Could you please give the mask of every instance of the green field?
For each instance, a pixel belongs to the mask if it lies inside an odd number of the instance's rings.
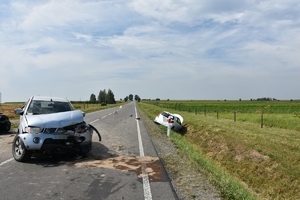
[[[192,161],[198,165],[198,169],[206,174],[221,192],[225,199],[300,199],[300,132],[299,119],[300,101],[271,101],[267,102],[247,101],[143,101],[137,104],[141,111],[145,113],[150,118],[154,119],[157,114],[164,110],[182,115],[184,119],[183,128],[179,133],[171,133],[171,140],[178,145],[180,151],[188,155]]]
[[[165,109],[171,109],[177,111],[185,111],[197,115],[201,115],[215,117],[219,119],[231,119],[234,121],[250,122],[269,127],[275,127],[287,129],[300,131],[300,125],[299,121],[300,111],[300,101],[142,101]]]

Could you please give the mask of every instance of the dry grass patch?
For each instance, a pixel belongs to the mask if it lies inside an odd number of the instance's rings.
[[[24,104],[0,104],[0,113],[2,113],[6,115],[11,119],[17,119],[19,116],[14,113],[14,110],[17,108],[21,107]]]

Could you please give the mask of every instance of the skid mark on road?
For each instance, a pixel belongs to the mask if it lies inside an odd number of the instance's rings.
[[[155,157],[146,156],[142,157],[136,156],[119,156],[117,157],[109,158],[101,160],[92,160],[80,162],[74,164],[75,167],[94,167],[111,169],[115,169],[125,171],[129,171],[136,172],[139,178],[143,178],[142,167],[142,165],[146,165],[146,171],[151,181],[161,181],[164,179],[162,175],[163,173],[163,169],[160,162],[159,163],[159,158]]]

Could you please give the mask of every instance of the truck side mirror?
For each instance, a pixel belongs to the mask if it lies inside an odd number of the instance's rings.
[[[21,108],[16,108],[14,111],[15,114],[19,115],[23,115],[24,114],[24,110]]]

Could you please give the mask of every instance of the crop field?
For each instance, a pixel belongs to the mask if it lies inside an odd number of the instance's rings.
[[[194,113],[196,115],[201,115],[215,117],[219,119],[231,119],[234,121],[250,122],[259,124],[259,126],[274,127],[283,128],[287,129],[300,131],[300,125],[299,121],[300,113],[300,101],[143,101],[151,104],[166,109],[172,109],[176,111],[186,111],[190,113]]]
[[[270,101],[268,102],[246,101],[143,101],[138,103],[138,107],[150,118],[154,119],[157,114],[164,110],[182,115],[184,119],[182,130],[177,133],[171,132],[171,140],[177,145],[180,152],[184,153],[190,157],[191,161],[197,165],[199,170],[207,175],[211,181],[221,192],[225,199],[300,199],[300,128],[299,123],[300,101]]]

